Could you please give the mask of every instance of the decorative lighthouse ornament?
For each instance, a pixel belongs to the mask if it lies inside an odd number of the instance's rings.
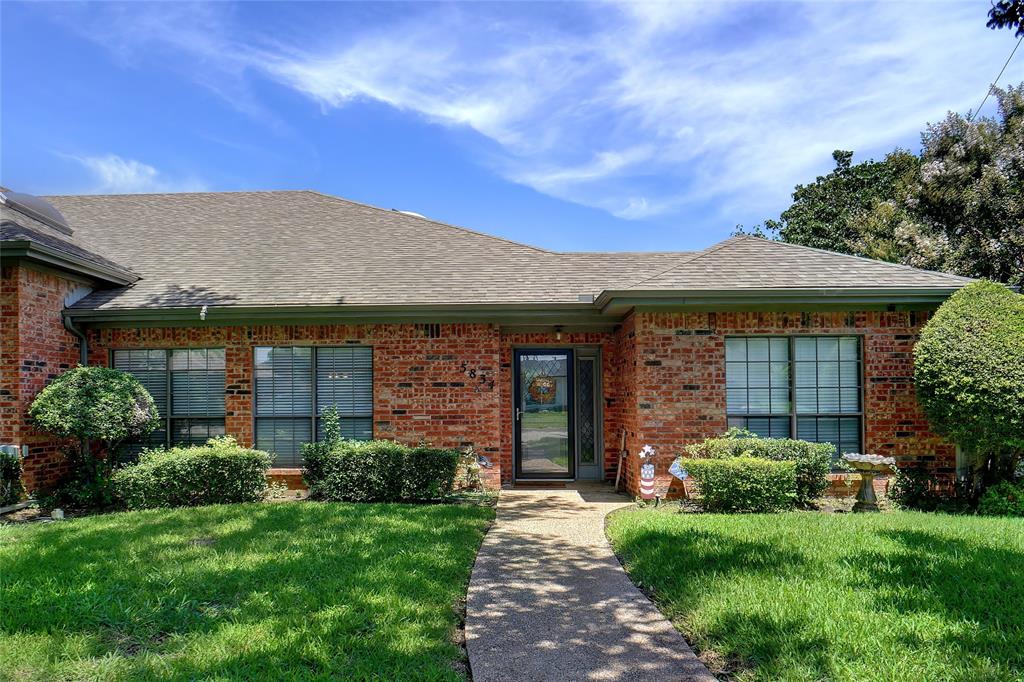
[[[656,453],[654,448],[650,445],[646,445],[639,451],[638,455],[641,460],[640,475],[640,495],[642,500],[650,500],[655,498],[654,490],[655,470],[653,459]]]

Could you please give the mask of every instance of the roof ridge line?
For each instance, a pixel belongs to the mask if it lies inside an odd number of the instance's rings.
[[[559,253],[529,244],[519,242],[495,235],[448,223],[419,215],[414,215],[400,209],[389,209],[314,190],[308,189],[296,191],[309,193],[329,199],[354,205],[390,213],[399,213],[408,217],[429,222],[439,226],[495,240],[547,254],[555,254]]]
[[[734,242],[747,237],[744,235],[740,235],[728,238],[694,254],[689,258],[682,261],[665,270],[643,279],[628,285],[631,288],[660,277],[683,266],[691,263],[705,256],[715,252]]]

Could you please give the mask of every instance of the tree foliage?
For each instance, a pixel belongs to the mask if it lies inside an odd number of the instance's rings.
[[[1024,297],[992,282],[976,282],[962,289],[944,303],[924,328],[914,350],[915,383],[919,399],[932,427],[939,433],[960,445],[972,458],[980,481],[987,484],[1012,477],[1017,463],[1024,452]]]
[[[92,440],[104,441],[110,450],[128,439],[147,434],[156,428],[159,416],[152,397],[139,381],[129,374],[105,367],[80,367],[62,373],[36,397],[29,410],[30,417],[41,429],[59,436],[75,438],[81,441]]]
[[[795,189],[792,205],[776,220],[769,220],[754,232],[792,243],[1020,285],[1024,280],[1024,84],[993,90],[998,104],[998,116],[973,120],[952,112],[942,121],[928,126],[923,135],[920,157],[899,148],[880,161],[870,160],[853,165],[851,152],[835,151],[835,170]]]
[[[1016,37],[1024,36],[1024,0],[997,0],[992,6],[988,13],[989,17],[987,24],[988,28],[997,29],[1008,28],[1012,29],[1016,28]]]

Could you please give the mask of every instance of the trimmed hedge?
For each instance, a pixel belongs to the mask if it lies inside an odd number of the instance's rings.
[[[19,502],[24,492],[24,486],[22,480],[22,463],[19,455],[0,451],[0,507],[10,505]]]
[[[791,461],[777,461],[742,456],[736,457],[693,459],[680,458],[680,464],[695,481],[702,496],[705,510],[711,512],[772,512],[790,509],[795,505],[797,496],[796,463]]]
[[[1024,482],[1015,484],[1010,482],[1002,482],[989,488],[980,499],[978,513],[982,515],[1024,517]]]
[[[451,494],[461,453],[454,449],[441,449],[422,446],[413,448],[391,441],[362,441],[340,440],[336,442],[308,444],[304,447],[304,461],[303,476],[312,499],[335,501],[377,502],[422,501],[439,499]]]
[[[228,503],[254,502],[264,499],[268,488],[267,473],[271,464],[271,456],[265,452],[239,447],[232,437],[209,439],[206,446],[177,447],[166,450],[148,450],[143,452],[138,463],[116,469],[111,480],[115,502],[129,509],[181,507]]]
[[[796,486],[796,504],[806,506],[822,495],[829,485],[829,474],[832,469],[836,447],[829,443],[814,443],[800,440],[761,438],[747,431],[732,428],[724,437],[708,439],[701,443],[686,446],[685,450],[690,457],[717,459],[740,457],[749,457],[778,461],[790,461],[795,464]]]

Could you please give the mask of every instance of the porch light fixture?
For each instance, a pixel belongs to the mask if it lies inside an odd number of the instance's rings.
[[[562,326],[556,326],[554,327],[555,333],[555,337],[557,341],[561,341],[562,339]]]
[[[208,305],[204,304],[201,309],[200,312],[199,316],[201,321],[205,321],[208,310]]]

